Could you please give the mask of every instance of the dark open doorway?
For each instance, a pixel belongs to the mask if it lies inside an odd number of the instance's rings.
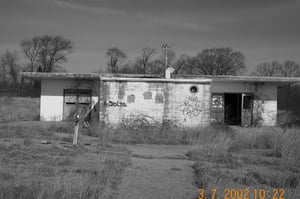
[[[224,122],[230,125],[241,125],[242,111],[241,112],[242,94],[240,93],[225,93],[224,96],[224,106],[225,104],[224,111]]]

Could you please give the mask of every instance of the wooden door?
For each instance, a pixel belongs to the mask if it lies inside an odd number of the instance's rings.
[[[74,120],[75,116],[79,115],[80,120],[90,121],[91,117],[90,113],[91,111],[91,90],[75,89],[65,89],[64,92],[64,100],[63,115],[63,119],[66,120]]]
[[[241,125],[244,126],[248,126],[252,125],[252,121],[253,105],[253,95],[251,94],[242,94],[242,116]]]
[[[89,121],[91,120],[91,91],[89,90],[79,90],[78,93],[78,107],[77,112],[82,120]]]

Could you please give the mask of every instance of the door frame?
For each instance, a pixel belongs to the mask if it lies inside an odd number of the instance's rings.
[[[222,106],[223,111],[222,113],[223,121],[221,122],[225,123],[225,106],[226,108],[225,95],[228,94],[239,94],[241,95],[240,108],[241,114],[240,112],[241,118],[241,124],[240,122],[239,126],[244,126],[243,124],[243,120],[244,114],[245,114],[243,110],[244,110],[244,97],[247,96],[251,96],[251,101],[250,114],[250,124],[248,125],[253,125],[253,112],[254,98],[254,94],[250,92],[225,92],[223,93],[218,92],[214,93],[211,93],[210,108],[210,116],[212,120],[213,106],[212,108],[213,96],[216,95],[222,96],[223,100],[223,108]],[[211,124],[213,124],[215,122],[211,120]]]

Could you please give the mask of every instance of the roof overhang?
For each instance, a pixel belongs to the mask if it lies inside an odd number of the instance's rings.
[[[80,79],[93,80],[112,81],[116,81],[137,82],[170,82],[177,83],[175,82],[182,83],[211,83],[211,79],[210,78],[206,78],[200,77],[202,78],[185,79],[175,78],[177,79],[170,78],[172,79],[166,79],[159,75],[127,74],[109,74],[101,73],[103,74],[93,73],[50,73],[30,72],[23,72],[22,74],[24,78],[27,78],[40,81],[46,79],[71,79],[69,80],[75,79],[73,80]]]
[[[99,78],[103,81],[114,81],[133,82],[148,82],[167,83],[186,83],[205,84],[209,84],[213,81],[209,78],[205,78],[191,79],[182,79],[176,78],[178,79],[169,78],[171,79],[161,78],[141,78],[134,77],[136,78],[131,78],[125,77],[127,78],[121,77],[106,77],[102,76]]]
[[[99,79],[99,75],[95,73],[50,73],[32,72],[23,72],[22,75],[25,78],[33,79],[34,80],[51,79]]]
[[[207,78],[211,78],[213,82],[235,82],[254,83],[274,83],[279,84],[296,83],[300,83],[300,77],[274,77],[254,76],[225,76],[219,75],[221,76],[213,75],[207,75],[187,76],[183,76],[181,75],[176,77],[181,78],[201,78],[199,77]]]
[[[108,74],[104,73],[100,74],[96,73],[51,73],[29,72],[23,72],[22,74],[24,78],[28,78],[36,80],[49,79],[88,79],[93,80],[114,81],[125,81],[148,82],[183,82],[181,83],[188,82],[194,83],[199,82],[200,83],[209,82],[230,82],[253,83],[273,83],[281,85],[292,83],[300,83],[300,77],[274,77],[252,76],[226,76],[204,75],[195,75],[191,76],[183,75],[175,75],[170,79],[164,79],[161,75],[133,74]]]

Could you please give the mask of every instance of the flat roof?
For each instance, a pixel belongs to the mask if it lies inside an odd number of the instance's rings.
[[[179,83],[197,83],[206,84],[210,84],[212,80],[209,78],[187,79],[182,79],[178,78],[174,79],[172,78],[168,79],[164,78],[131,78],[125,77],[127,78],[121,77],[105,77],[101,76],[100,79],[104,81],[116,81],[141,82],[162,82]]]
[[[118,77],[139,78],[158,78],[162,77],[160,75],[136,74],[120,74],[100,73],[55,73],[35,72],[22,72],[22,75],[23,77],[37,80],[46,79],[99,79],[101,75],[101,77],[114,78]]]
[[[22,75],[23,77],[32,79],[36,80],[47,79],[99,79],[99,74],[95,73],[51,73],[33,72],[23,72]]]
[[[288,83],[295,82],[300,82],[300,77],[276,77],[256,76],[236,76],[216,75],[176,75],[177,78],[182,78],[186,79],[187,78],[191,79],[196,78],[211,78],[213,82],[226,82],[230,81],[239,82],[261,82],[280,83],[284,83],[284,82]]]
[[[210,83],[212,79],[201,77],[203,78],[184,79],[186,78],[179,79],[181,78],[172,79],[174,78],[168,79],[162,78],[162,76],[161,75],[157,75],[129,74],[109,74],[101,73],[103,74],[93,73],[50,73],[30,72],[23,72],[23,77],[32,79],[36,80],[49,79],[89,79],[93,80],[96,79],[106,81],[118,81],[139,82],[171,82],[176,83],[174,82],[187,83]]]
[[[22,72],[23,77],[37,80],[46,79],[101,79],[105,81],[146,81],[167,82],[165,81],[172,82],[170,81],[177,82],[204,82],[210,79],[214,82],[258,82],[283,83],[293,83],[300,82],[300,77],[275,77],[253,76],[240,76],[206,75],[177,75],[171,76],[174,78],[169,79],[165,79],[162,75],[134,74],[124,74],[92,73],[51,73],[29,72]]]

